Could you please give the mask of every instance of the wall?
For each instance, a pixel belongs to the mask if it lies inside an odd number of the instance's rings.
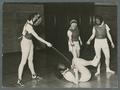
[[[20,40],[18,40],[18,38],[21,34],[23,26],[26,21],[27,16],[31,14],[32,13],[37,12],[41,13],[42,16],[44,16],[44,8],[43,4],[38,4],[22,3],[18,3],[20,4],[16,3],[17,4],[12,3],[5,3],[3,7],[3,12],[4,10],[3,15],[3,53],[12,52],[16,52],[20,51]],[[105,20],[106,23],[110,26],[111,30],[110,32],[112,35],[114,42],[117,43],[117,39],[116,35],[117,31],[117,8],[116,6],[111,4],[112,5],[107,4],[109,5],[101,5],[104,3],[95,3],[95,14],[98,14],[103,16]],[[40,43],[36,41],[34,42],[38,45],[37,46],[36,48],[41,49],[45,47],[45,46],[40,44]],[[44,39],[45,37],[44,28],[40,29],[43,31],[39,31],[39,35],[43,37]]]
[[[111,30],[110,31],[111,34],[115,43],[117,43],[117,35],[116,37],[117,33],[117,6],[113,5],[103,6],[105,5],[98,5],[96,6],[95,7],[95,14],[100,15],[102,15],[105,21],[105,24],[106,22],[109,26]]]
[[[18,37],[21,36],[22,30],[24,25],[26,21],[26,19],[31,13],[38,12],[43,16],[44,16],[44,14],[43,5],[39,4],[29,4],[25,3],[27,4],[23,3],[5,3],[3,6],[3,12],[4,10],[3,15],[3,53],[13,52],[17,52],[20,51],[20,40],[18,40]],[[37,49],[38,48],[40,49],[46,47],[43,45],[36,44],[38,45]],[[40,32],[40,36],[44,38],[45,38],[44,31],[43,29],[41,34]]]
[[[104,19],[105,23],[107,23],[109,26],[111,30],[110,31],[111,35],[113,39],[114,45],[115,43],[115,47],[116,48],[112,49],[109,42],[110,50],[110,60],[111,58],[110,64],[112,64],[112,66],[117,65],[117,6],[113,5],[108,5],[106,6],[102,5],[98,5],[96,6],[95,7],[95,14],[102,15]],[[104,62],[104,59],[102,59],[100,60]],[[102,56],[104,56],[103,54]]]

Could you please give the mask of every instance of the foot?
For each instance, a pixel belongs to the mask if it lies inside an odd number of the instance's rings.
[[[98,70],[95,74],[95,76],[99,75],[100,73]]]
[[[33,76],[32,74],[32,79],[42,80],[40,79],[43,79],[35,74]]]
[[[72,82],[77,85],[80,83],[77,81]]]
[[[110,73],[114,74],[115,72],[115,71],[108,69],[106,69],[107,74],[108,73]]]
[[[18,85],[21,87],[24,87],[24,85],[22,81],[23,80],[18,79],[17,84]]]

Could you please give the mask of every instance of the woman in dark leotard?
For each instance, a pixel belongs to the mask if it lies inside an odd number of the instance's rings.
[[[21,86],[25,86],[24,85],[22,82],[22,76],[24,67],[27,61],[28,58],[28,65],[31,72],[32,76],[33,79],[38,78],[39,78],[36,74],[34,69],[33,60],[33,50],[34,46],[32,40],[33,35],[37,40],[38,40],[42,42],[48,46],[48,47],[52,47],[52,44],[46,41],[37,35],[38,34],[34,31],[33,27],[34,25],[38,25],[38,23],[41,23],[42,19],[42,17],[40,16],[41,15],[36,13],[29,17],[25,25],[24,25],[22,34],[21,47],[22,55],[20,64],[18,70],[18,79],[17,84]]]

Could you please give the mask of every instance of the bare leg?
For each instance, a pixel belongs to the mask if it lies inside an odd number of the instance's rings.
[[[84,66],[87,66],[91,64],[91,61],[87,61],[83,59],[79,58],[75,58],[73,59],[76,69],[80,72],[81,76],[81,77],[79,81],[81,82],[85,82],[89,80],[91,78],[91,74],[90,71]]]
[[[97,72],[95,73],[95,77],[96,76],[100,74],[100,69],[101,63],[99,63],[97,68]]]
[[[75,82],[74,80],[75,84],[78,84],[79,79],[78,76],[78,71],[75,67],[74,71],[75,73]]]
[[[74,45],[72,50],[73,58],[78,58],[77,55],[76,49]]]
[[[80,49],[78,49],[76,51],[78,59],[80,56]]]
[[[101,54],[101,46],[97,45],[100,43],[95,42],[95,45],[94,45],[96,56],[95,57],[97,62],[100,62]],[[100,63],[97,68],[97,72],[94,74],[96,75],[100,74]]]
[[[92,60],[91,62],[91,60],[89,61],[86,60],[81,58],[73,58],[74,63],[78,63],[79,65],[86,66],[91,65]]]
[[[95,67],[97,67],[100,62],[99,58],[97,58],[96,55],[92,61],[91,60],[91,65]]]
[[[73,58],[77,58],[77,55],[76,50],[74,45],[72,48],[72,52],[71,52],[73,56]],[[72,63],[71,68],[74,68],[74,61],[72,59]]]
[[[80,56],[80,47],[79,43],[77,44],[76,45],[76,50],[77,58],[81,57]]]
[[[79,82],[85,82],[89,80],[90,80],[91,76],[91,74],[89,70],[84,66],[78,63],[74,65],[77,67],[75,68],[77,68],[81,75],[80,80],[79,78]]]
[[[91,61],[89,61],[79,58],[75,58],[74,57],[73,62],[75,66],[73,69],[75,74],[75,76],[70,72],[68,71],[66,74],[66,70],[62,73],[65,78],[65,79],[78,85],[79,82],[84,82],[88,81],[91,77],[91,73],[90,72],[85,66],[92,64],[91,63]],[[77,72],[80,72],[81,76],[80,80],[79,78],[79,73]]]
[[[35,72],[33,62],[33,45],[32,43],[30,50],[30,52],[28,58],[28,65],[32,75],[35,75]]]
[[[108,45],[106,47],[102,49],[105,56],[106,69],[106,72],[109,72],[114,74],[115,72],[110,69],[110,53]]]
[[[24,67],[27,61],[28,56],[30,47],[29,43],[23,41],[21,44],[22,54],[22,56],[20,64],[18,70],[18,79],[22,80],[22,75]],[[28,44],[28,45],[27,46],[27,44]]]
[[[21,81],[22,79],[22,75],[24,67],[27,61],[27,55],[29,54],[25,53],[22,53],[22,57],[18,70],[18,77]]]

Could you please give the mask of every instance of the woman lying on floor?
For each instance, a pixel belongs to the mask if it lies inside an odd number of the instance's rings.
[[[70,69],[69,69],[63,65],[62,64],[58,66],[59,68],[60,73],[61,73],[66,80],[76,84],[79,84],[79,82],[85,82],[89,80],[90,80],[91,76],[91,72],[85,67],[90,65],[96,67],[97,66],[99,62],[94,59],[89,61],[86,60],[81,58],[73,58],[74,66],[75,67],[73,67]]]

